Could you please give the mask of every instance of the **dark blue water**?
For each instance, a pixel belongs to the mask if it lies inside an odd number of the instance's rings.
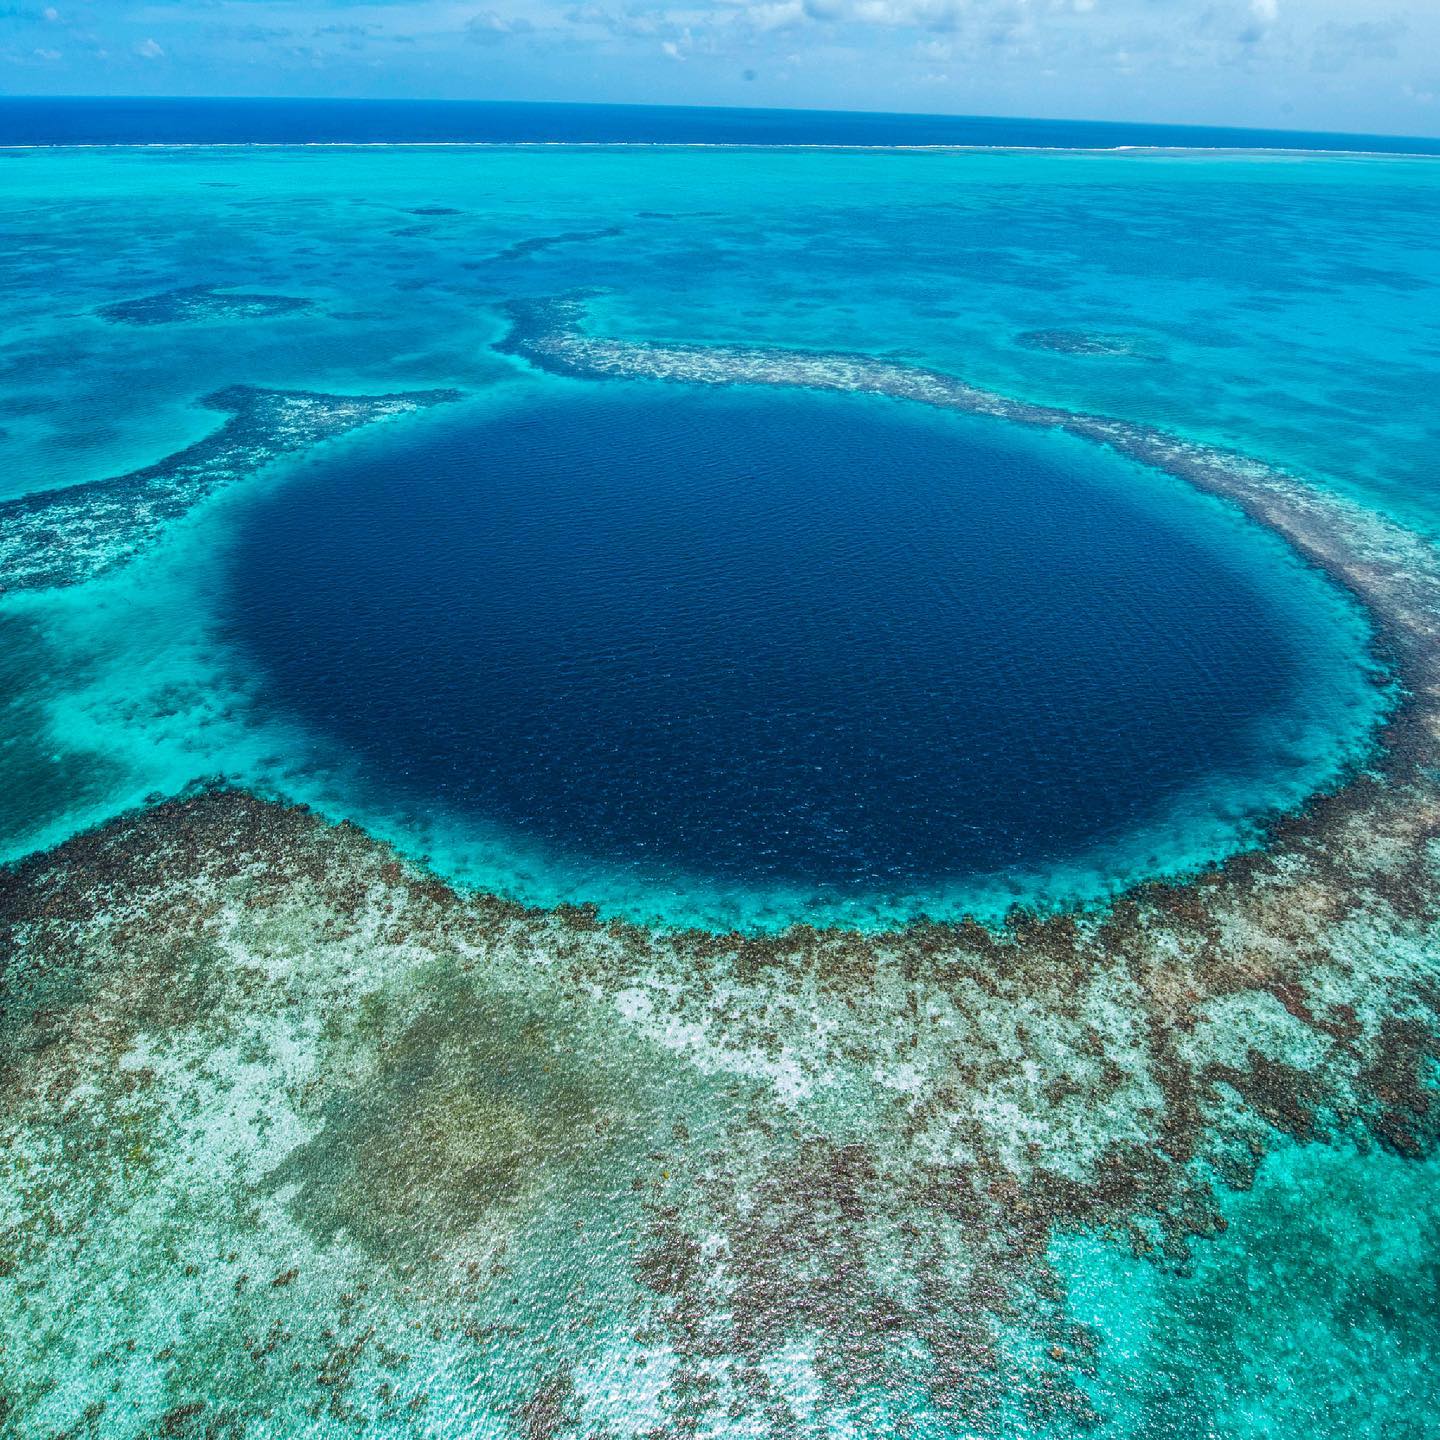
[[[1298,666],[1226,530],[1194,499],[1136,501],[1136,471],[1081,442],[869,400],[611,385],[574,388],[502,414],[430,426],[420,443],[380,436],[312,467],[251,505],[241,521],[225,599],[235,638],[259,668],[270,706],[303,720],[359,764],[368,784],[406,806],[491,820],[564,853],[641,870],[752,884],[798,884],[821,893],[885,892],[1078,854],[1144,825],[1190,785],[1273,766],[1251,722],[1292,702]]]
[[[306,143],[574,142],[795,145],[962,145],[1077,148],[1163,146],[1440,153],[1440,140],[1328,133],[1040,119],[789,110],[451,101],[0,97],[0,145]]]

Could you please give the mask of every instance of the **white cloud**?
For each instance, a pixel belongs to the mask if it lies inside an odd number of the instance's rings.
[[[746,7],[745,18],[753,29],[762,33],[787,27],[804,18],[805,10],[801,0],[777,0],[777,3],[765,3]]]
[[[463,41],[491,43],[508,58],[491,69],[496,96],[584,91],[587,98],[835,105],[874,109],[903,108],[923,89],[930,107],[938,85],[952,86],[964,109],[1274,124],[1293,121],[1333,129],[1433,129],[1440,53],[1440,0],[125,0],[0,0],[0,83],[7,63],[39,69],[55,63],[44,41],[60,47],[72,90],[105,89],[115,72],[100,68],[101,53],[151,62],[157,74],[176,61],[169,49],[232,85],[252,83],[256,64],[273,62],[282,80],[304,55],[319,55],[336,75],[349,67],[351,89],[369,88],[380,45],[388,46],[383,89],[400,93],[474,93],[474,48]]]
[[[804,0],[805,13],[813,19],[825,21],[846,21],[884,27],[945,29],[952,28],[968,7],[965,0]]]
[[[535,28],[527,18],[503,16],[489,10],[473,14],[466,23],[466,33],[470,39],[484,43],[500,41],[508,37],[531,33]]]

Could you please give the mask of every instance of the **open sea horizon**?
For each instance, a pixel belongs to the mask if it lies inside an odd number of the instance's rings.
[[[455,100],[0,96],[0,146],[160,145],[607,144],[859,148],[1130,149],[1267,150],[1339,153],[1440,154],[1440,138],[1140,122],[801,109]]]

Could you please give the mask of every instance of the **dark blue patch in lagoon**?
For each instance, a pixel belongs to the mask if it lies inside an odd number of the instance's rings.
[[[1176,486],[1079,440],[869,399],[636,385],[560,385],[537,402],[363,440],[264,494],[241,517],[227,598],[234,636],[258,663],[269,702],[345,748],[376,792],[404,807],[498,823],[561,854],[649,874],[841,896],[923,893],[924,885],[1077,859],[1143,831],[1198,785],[1237,805],[1286,764],[1264,722],[1302,703],[1306,666],[1273,595],[1274,545]]]

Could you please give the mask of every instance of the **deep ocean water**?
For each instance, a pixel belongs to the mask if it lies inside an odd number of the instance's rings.
[[[214,148],[0,151],[0,703],[0,1431],[22,1435],[844,1436],[1427,1437],[1437,1433],[1436,1059],[1440,1054],[1440,503],[1431,473],[1440,427],[1440,169],[1409,156],[599,147]]]
[[[1336,594],[1260,529],[1083,441],[871,399],[633,385],[558,385],[479,416],[440,415],[424,431],[382,432],[266,491],[237,521],[221,608],[232,643],[261,678],[260,705],[299,722],[358,771],[365,801],[511,833],[548,854],[578,899],[607,899],[586,873],[608,868],[656,890],[655,914],[705,890],[757,895],[747,909],[805,917],[895,911],[962,914],[995,895],[1026,900],[1020,876],[1047,895],[1101,876],[1183,868],[1236,842],[1238,818],[1292,805],[1322,781],[1374,716],[1378,693],[1364,670],[1365,631]]]

